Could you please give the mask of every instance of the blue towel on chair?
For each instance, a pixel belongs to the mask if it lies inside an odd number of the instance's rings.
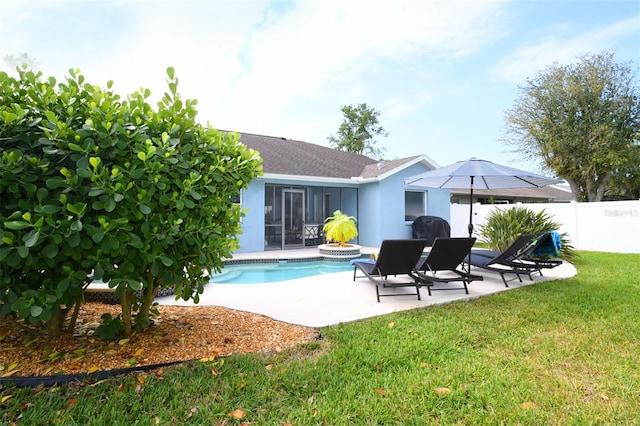
[[[546,238],[543,244],[540,244],[531,254],[535,256],[548,257],[559,257],[561,248],[562,247],[561,238],[560,234],[556,230],[548,233],[550,238]]]

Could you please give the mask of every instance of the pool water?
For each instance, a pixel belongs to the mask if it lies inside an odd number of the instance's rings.
[[[347,262],[325,261],[305,261],[303,262],[255,263],[251,264],[236,264],[226,265],[223,269],[220,274],[213,275],[210,280],[211,283],[234,284],[245,284],[268,283],[303,278],[323,274],[327,274],[337,272],[352,271],[353,267]]]

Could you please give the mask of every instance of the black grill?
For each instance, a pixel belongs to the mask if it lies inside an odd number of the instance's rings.
[[[435,216],[420,216],[413,221],[412,228],[412,239],[423,239],[427,240],[427,246],[432,246],[436,238],[450,238],[450,225],[445,219]]]

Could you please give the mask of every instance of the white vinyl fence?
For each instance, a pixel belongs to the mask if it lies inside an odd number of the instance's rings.
[[[476,232],[485,221],[489,213],[494,209],[507,209],[515,206],[528,208],[536,212],[543,210],[555,221],[561,224],[560,233],[567,233],[574,249],[584,250],[624,253],[640,253],[640,199],[630,201],[621,201],[582,203],[575,202],[567,203],[534,203],[526,204],[522,203],[507,205],[489,205],[473,204],[473,222]],[[469,204],[452,204],[450,221],[452,237],[468,236],[469,210]]]

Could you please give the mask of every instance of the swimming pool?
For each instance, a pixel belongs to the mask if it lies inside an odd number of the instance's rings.
[[[319,260],[310,261],[255,263],[242,263],[225,265],[220,274],[216,274],[211,277],[210,283],[231,284],[245,284],[268,283],[309,277],[314,275],[327,274],[337,272],[352,271],[353,267],[347,262],[343,262]]]

